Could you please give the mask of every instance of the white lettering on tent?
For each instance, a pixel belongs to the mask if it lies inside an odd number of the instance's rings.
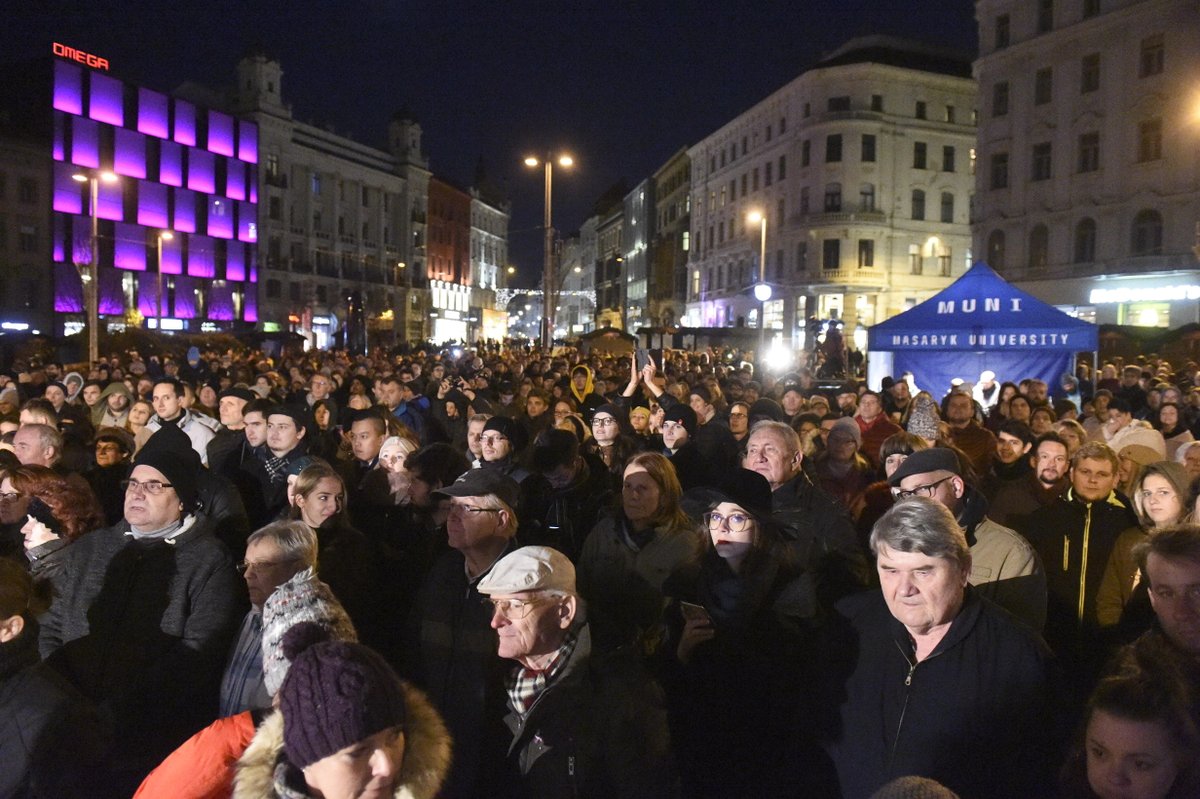
[[[1021,299],[1018,297],[1014,297],[1011,299],[1012,305],[1011,310],[1014,312],[1021,312]]]
[[[986,347],[1012,347],[1019,348],[1042,347],[1065,347],[1069,345],[1070,334],[1061,333],[1041,333],[1009,334],[999,333],[997,334],[973,334],[968,337],[968,344],[971,348]]]
[[[985,312],[1000,312],[1000,298],[985,298]]]
[[[938,301],[937,314],[953,314],[955,311],[955,301]]]
[[[966,299],[961,301],[960,306],[963,313],[974,313],[976,309],[976,299]]]

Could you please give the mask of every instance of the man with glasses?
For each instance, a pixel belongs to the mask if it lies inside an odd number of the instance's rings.
[[[455,743],[455,768],[442,795],[450,797],[472,797],[484,794],[502,769],[507,740],[503,725],[504,685],[496,634],[489,626],[490,610],[478,588],[479,582],[502,556],[513,549],[519,521],[515,510],[521,491],[515,480],[497,469],[469,469],[455,482],[431,494],[435,501],[444,498],[451,502],[445,530],[450,549],[436,560],[425,579],[415,601],[406,672],[425,689],[443,717]]]
[[[123,522],[80,537],[68,550],[60,591],[41,630],[40,650],[49,663],[95,703],[113,723],[114,739],[122,743],[109,757],[113,778],[97,788],[97,796],[130,796],[146,773],[195,731],[211,722],[227,649],[241,612],[236,572],[228,552],[213,533],[209,518],[196,510],[199,457],[189,448],[182,453],[148,443],[138,456],[126,485]]]
[[[630,652],[623,650],[604,656],[593,656],[590,633],[576,589],[575,568],[564,554],[547,547],[523,547],[503,557],[479,584],[479,591],[486,595],[500,658],[517,663],[509,666],[505,682],[507,706],[509,785],[492,786],[495,794],[535,797],[584,796],[671,796],[674,792],[668,727],[662,694]]]
[[[1036,552],[1020,534],[986,517],[987,501],[979,491],[965,482],[958,455],[951,449],[936,447],[915,452],[904,461],[888,480],[897,502],[917,496],[932,498],[947,508],[963,530],[971,555],[971,566],[968,578],[979,594],[1001,606],[1039,633],[1045,624],[1047,600],[1046,576]]]
[[[273,523],[251,534],[247,540],[245,559],[237,568],[244,578],[248,591],[251,607],[244,617],[221,680],[219,715],[223,718],[249,710],[270,708],[272,698],[265,685],[262,654],[263,606],[269,596],[281,585],[306,568],[316,568],[317,552],[317,539],[310,527],[300,521],[283,521]]]
[[[485,471],[497,471],[512,478],[519,485],[520,494],[514,508],[521,521],[521,537],[524,542],[542,543],[542,528],[554,489],[545,477],[525,467],[519,460],[529,442],[528,432],[521,422],[501,416],[493,416],[486,421],[480,440],[482,456],[481,468]]]

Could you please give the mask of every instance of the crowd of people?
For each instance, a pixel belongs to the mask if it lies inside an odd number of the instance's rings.
[[[77,372],[53,362],[21,361],[0,376],[0,799],[11,797],[846,797],[1035,797],[1149,799],[1200,796],[1200,371],[1150,357],[1046,380],[983,373],[973,382],[920,389],[907,374],[884,379],[878,391],[857,380],[821,384],[809,370],[765,375],[730,352],[664,352],[660,360],[558,348],[482,346],[471,350],[409,347],[361,356],[325,350],[281,355],[190,350],[180,359],[121,353]]]

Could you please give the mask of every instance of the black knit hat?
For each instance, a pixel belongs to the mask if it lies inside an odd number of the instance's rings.
[[[167,424],[151,435],[135,459],[134,464],[149,466],[161,472],[179,496],[186,514],[195,509],[197,498],[197,478],[203,467],[199,456],[192,447],[190,438],[175,425]]]
[[[309,431],[313,426],[313,418],[310,412],[307,408],[296,405],[287,404],[276,407],[269,412],[268,416],[284,415],[292,419],[298,431]]]
[[[329,632],[313,622],[302,622],[293,626],[285,635],[282,642],[283,654],[292,662],[279,693],[280,705],[284,723],[284,743],[288,762],[301,769],[387,729],[404,726],[406,714],[403,683],[386,661],[372,649],[356,643],[329,640]]]
[[[729,471],[719,482],[714,492],[717,497],[716,502],[727,501],[736,504],[761,519],[770,517],[772,510],[772,493],[768,480],[760,473],[745,469],[740,468]]]
[[[501,416],[492,416],[485,424],[484,431],[495,431],[500,433],[508,439],[514,456],[523,451],[528,444],[528,433],[522,425],[513,419]]]
[[[666,410],[664,417],[664,422],[669,421],[673,421],[682,424],[689,436],[694,435],[697,428],[697,417],[695,412],[689,405],[681,404],[677,404]]]

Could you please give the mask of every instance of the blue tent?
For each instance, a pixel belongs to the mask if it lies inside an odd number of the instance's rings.
[[[884,375],[912,372],[916,385],[939,396],[949,389],[951,380],[956,377],[974,383],[982,370],[994,370],[999,381],[1039,378],[1054,388],[1063,372],[1073,372],[1075,353],[1096,351],[1098,344],[1098,329],[1094,324],[1076,319],[1010,285],[985,263],[979,262],[946,289],[912,309],[869,328],[868,339],[873,385]]]

